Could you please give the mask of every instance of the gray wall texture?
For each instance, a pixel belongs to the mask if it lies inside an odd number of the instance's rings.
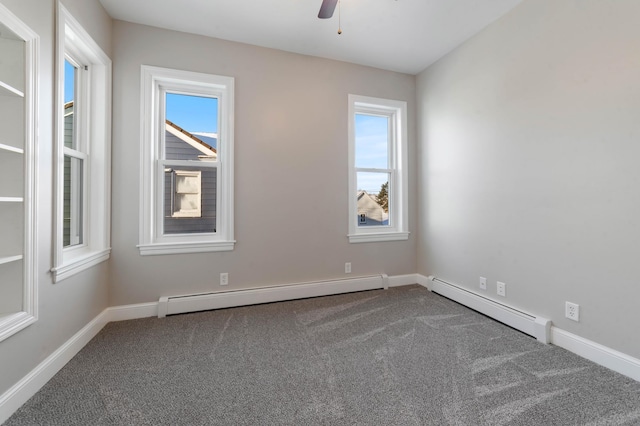
[[[635,338],[640,320],[640,284],[639,280],[640,200],[637,193],[640,182],[640,127],[637,120],[640,115],[640,2],[629,0],[612,1],[526,1],[418,76],[419,134],[419,214],[418,273],[433,274],[476,291],[480,275],[489,278],[488,294],[496,298],[496,280],[507,283],[506,303],[551,319],[557,327],[639,358],[640,339]],[[565,300],[581,305],[579,324],[564,318]]]

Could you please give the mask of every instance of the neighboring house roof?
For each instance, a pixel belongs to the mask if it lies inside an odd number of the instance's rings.
[[[357,200],[358,214],[365,213],[367,218],[380,222],[382,222],[388,219],[388,214],[384,210],[377,202],[377,197],[370,194],[363,190],[357,192]]]
[[[217,149],[217,143],[218,135],[217,133],[207,132],[191,132],[192,135],[194,135],[204,142],[209,145],[214,149]]]
[[[166,120],[165,126],[165,130],[196,149],[201,152],[204,156],[216,158],[217,156],[217,150],[193,134],[183,129],[169,120]]]
[[[377,204],[377,196],[369,193],[367,191],[363,190],[359,190],[357,194],[357,197],[359,201],[361,200],[366,201],[370,200],[374,202],[373,203]]]

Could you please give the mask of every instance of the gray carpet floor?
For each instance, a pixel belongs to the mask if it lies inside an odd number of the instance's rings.
[[[107,325],[75,358],[4,424],[8,425],[463,425],[640,425],[640,384],[554,346],[544,344],[416,285],[396,288],[175,316],[118,322]]]

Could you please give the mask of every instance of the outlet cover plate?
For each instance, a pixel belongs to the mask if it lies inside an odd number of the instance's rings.
[[[487,288],[487,279],[484,277],[480,277],[479,280],[479,288],[482,290],[486,290]]]
[[[565,302],[565,314],[566,318],[567,318],[574,321],[579,322],[579,305],[574,303],[569,302]]]
[[[497,284],[497,294],[500,296],[506,297],[506,284],[498,281]]]

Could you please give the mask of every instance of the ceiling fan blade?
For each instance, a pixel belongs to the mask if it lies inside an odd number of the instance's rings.
[[[332,17],[337,4],[338,0],[323,0],[318,16],[318,18],[325,19],[330,18]]]

